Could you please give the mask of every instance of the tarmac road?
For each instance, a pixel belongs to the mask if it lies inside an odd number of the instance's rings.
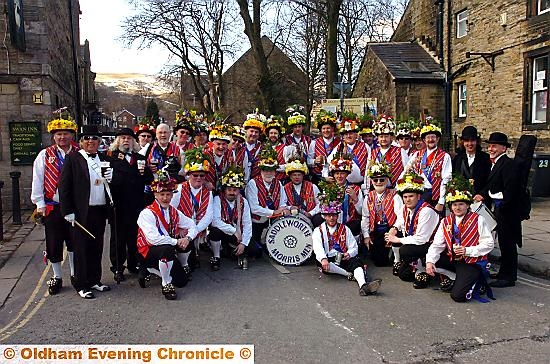
[[[141,290],[134,275],[119,285],[115,284],[108,268],[107,250],[104,254],[104,283],[111,285],[113,291],[96,294],[96,300],[82,300],[69,285],[68,266],[64,266],[65,289],[57,296],[48,296],[45,284],[51,273],[45,272],[41,255],[43,243],[37,249],[7,301],[0,311],[0,344],[193,344],[255,344],[255,360],[260,363],[301,363],[452,362],[456,363],[478,361],[547,363],[550,356],[550,282],[522,274],[515,288],[495,290],[497,300],[484,304],[476,301],[465,304],[454,303],[447,294],[438,291],[436,285],[424,290],[413,290],[412,284],[400,281],[391,274],[391,268],[373,268],[368,274],[384,279],[379,296],[359,297],[357,284],[340,277],[320,276],[315,266],[283,267],[264,259],[251,262],[249,271],[234,269],[234,263],[224,259],[220,272],[210,272],[206,253],[202,253],[202,266],[187,287],[178,290],[178,301],[166,301],[160,293],[160,280],[152,280],[150,287]]]

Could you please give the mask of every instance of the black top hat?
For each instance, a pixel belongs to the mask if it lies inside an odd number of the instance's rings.
[[[493,132],[495,133],[491,133],[489,139],[484,142],[491,144],[496,144],[505,146],[509,148],[512,145],[508,142],[508,138],[504,133],[498,132]]]
[[[80,137],[88,135],[97,136],[101,136],[102,134],[99,129],[97,125],[83,125],[82,127],[81,125]]]
[[[126,127],[118,130],[117,131],[115,134],[116,137],[124,135],[130,136],[134,138],[135,140],[136,136],[132,129]]]
[[[477,140],[479,137],[477,129],[473,126],[466,126],[462,131],[460,138],[462,140]]]

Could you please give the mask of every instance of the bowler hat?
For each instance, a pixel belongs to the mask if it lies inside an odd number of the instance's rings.
[[[491,144],[495,144],[502,145],[507,147],[511,147],[511,145],[508,141],[508,137],[503,133],[499,132],[493,132],[495,133],[491,133],[489,139],[485,141],[487,142],[485,143]]]
[[[479,136],[478,133],[477,129],[473,126],[466,126],[462,131],[460,138],[462,140],[477,140]]]
[[[83,125],[82,124],[80,133],[79,135],[80,137],[89,135],[96,136],[101,136],[102,134],[99,129],[97,125]]]
[[[132,129],[125,127],[120,129],[115,133],[115,135],[116,137],[126,135],[126,136],[130,136],[135,139],[136,138],[135,134]]]

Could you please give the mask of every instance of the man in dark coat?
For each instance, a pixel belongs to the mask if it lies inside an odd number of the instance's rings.
[[[103,248],[103,239],[108,211],[109,199],[107,191],[109,184],[113,178],[113,169],[104,164],[107,160],[106,156],[97,152],[100,142],[100,133],[95,125],[84,125],[80,135],[80,150],[66,156],[58,187],[61,207],[61,213],[72,226],[72,232],[74,253],[75,275],[73,286],[81,297],[87,299],[95,298],[92,289],[102,292],[110,290],[110,287],[101,283],[101,264]],[[77,223],[81,224],[94,238],[80,227]]]
[[[482,151],[477,130],[474,126],[466,126],[462,131],[460,139],[463,143],[464,148],[461,148],[457,155],[453,158],[452,168],[453,172],[460,174],[471,182],[473,181],[474,192],[477,194],[485,187],[491,168],[491,161],[488,153]]]
[[[114,172],[117,177],[115,181],[111,186],[115,207],[115,213],[111,221],[110,254],[111,270],[114,274],[115,281],[119,282],[125,280],[124,273],[124,265],[126,261],[128,272],[137,274],[137,219],[141,210],[145,209],[144,187],[154,181],[152,171],[146,166],[146,157],[137,152],[141,149],[131,128],[123,128],[116,133],[116,139],[112,144],[108,153]]]
[[[488,207],[492,204],[497,223],[496,231],[501,252],[501,261],[500,268],[495,280],[489,284],[493,287],[509,287],[514,286],[517,279],[517,247],[522,245],[522,235],[520,209],[521,190],[514,161],[506,155],[506,150],[511,146],[506,135],[499,132],[493,132],[487,141],[489,154],[492,164],[491,170],[485,187],[473,198],[477,201],[483,200]]]

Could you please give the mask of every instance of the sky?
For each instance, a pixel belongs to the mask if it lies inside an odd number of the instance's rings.
[[[159,47],[141,50],[137,50],[137,46],[128,50],[118,38],[122,35],[121,23],[131,13],[132,9],[125,0],[80,0],[81,15],[80,20],[80,41],[82,45],[87,38],[90,44],[92,71],[98,73],[131,73],[154,74],[159,72],[168,59],[168,53]]]

